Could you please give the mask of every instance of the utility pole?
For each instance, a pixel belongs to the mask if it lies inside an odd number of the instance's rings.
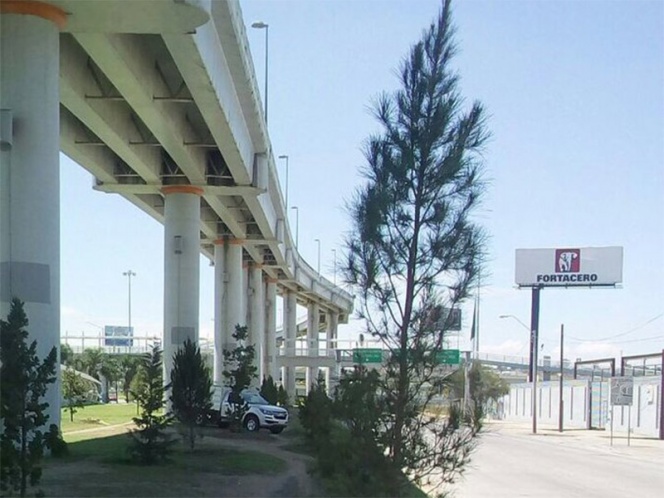
[[[558,428],[559,432],[563,433],[563,410],[564,408],[563,403],[564,371],[563,367],[564,355],[563,351],[564,343],[564,324],[561,324],[560,329],[560,368],[559,391],[559,421]]]
[[[532,378],[532,430],[533,434],[537,434],[537,379],[538,357],[538,336],[537,331],[535,328],[532,332],[532,336],[531,340],[532,346],[531,356],[532,360],[532,372],[531,370]]]
[[[463,411],[465,415],[470,408],[470,381],[469,377],[470,373],[470,367],[471,357],[472,351],[465,351],[464,374],[464,388]]]

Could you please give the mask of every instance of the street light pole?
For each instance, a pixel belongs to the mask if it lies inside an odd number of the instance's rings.
[[[320,254],[321,242],[319,238],[316,238],[315,241],[317,244],[317,272],[320,277]]]
[[[564,345],[564,324],[561,324],[560,329],[560,368],[559,391],[559,426],[558,428],[561,433],[563,432],[563,399],[564,377],[563,378],[564,371],[563,367],[564,357],[563,349]]]
[[[132,276],[136,276],[136,273],[131,270],[127,270],[129,271],[123,272],[123,276],[127,276],[128,278],[128,333],[132,334],[131,333],[131,280]]]
[[[531,351],[530,352],[530,358],[529,373],[532,384],[532,427],[533,434],[537,434],[537,384],[538,342],[538,332],[536,328],[531,329],[517,317],[513,315],[499,315],[500,319],[511,318],[518,322],[521,326],[529,331]]]
[[[269,37],[268,35],[269,25],[261,21],[252,23],[252,28],[259,29],[265,29],[265,78],[264,87],[265,89],[264,94],[265,100],[264,104],[265,114],[265,120],[267,125],[268,119],[268,47],[268,41]]]
[[[336,249],[332,249],[333,255],[333,281],[334,285],[336,285],[336,281],[337,261],[337,253]]]
[[[511,314],[509,315],[499,315],[499,318],[502,319],[511,318],[515,320],[523,327],[530,332],[531,332],[530,328],[516,316]]]
[[[299,247],[299,210],[298,206],[292,206],[291,209],[295,210],[296,216],[296,234],[295,241],[296,251]]]
[[[285,159],[286,163],[285,184],[285,200],[286,210],[288,210],[288,205],[289,173],[289,156],[287,155],[281,155],[277,157],[280,159]]]

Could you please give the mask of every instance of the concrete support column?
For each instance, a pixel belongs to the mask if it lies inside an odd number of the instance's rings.
[[[37,340],[37,355],[43,358],[60,345],[60,239],[59,158],[60,142],[59,119],[59,31],[66,23],[66,13],[55,6],[38,2],[0,2],[0,107],[2,115],[0,135],[0,315],[5,320],[13,297],[21,299],[28,318],[29,341]],[[48,403],[46,429],[50,423],[60,424],[60,374],[56,367],[57,381],[48,388],[43,400]]]
[[[217,239],[214,244],[214,340],[214,351],[213,380],[214,384],[222,385],[224,380],[223,373],[223,359],[224,327],[225,311],[227,296],[226,246],[224,239]]]
[[[338,312],[334,311],[328,312],[326,321],[327,325],[326,331],[327,351],[336,355],[337,344],[336,344],[338,324]],[[326,387],[328,395],[332,396],[338,380],[336,373],[332,368],[327,368],[326,373]]]
[[[164,383],[170,382],[170,375],[173,365],[173,356],[187,338],[198,343],[199,311],[200,243],[200,197],[203,193],[202,188],[186,185],[163,186],[162,193],[165,199],[164,212],[164,338],[163,345]]]
[[[249,295],[248,318],[247,322],[249,335],[249,343],[253,345],[255,349],[255,358],[254,365],[257,369],[257,377],[255,380],[259,387],[265,373],[263,370],[264,360],[264,340],[265,304],[262,264],[252,263],[249,268],[249,284],[248,293]]]
[[[246,295],[244,279],[243,258],[243,252],[242,245],[244,241],[240,239],[230,239],[226,241],[226,284],[225,301],[223,307],[224,315],[222,320],[223,326],[223,349],[231,349],[235,346],[235,341],[232,336],[235,331],[236,324],[242,326],[246,325]]]
[[[318,303],[310,303],[308,307],[307,324],[307,345],[308,351],[307,356],[312,357],[317,357],[319,354],[319,328],[320,324],[319,311],[319,307]],[[318,367],[313,367],[309,366],[306,371],[306,390],[308,393],[312,385],[316,381],[318,373]]]
[[[286,357],[290,359],[295,358],[295,344],[297,332],[297,306],[296,295],[293,291],[285,290],[283,295],[284,309],[283,318],[284,322],[283,324],[285,343]],[[295,401],[296,392],[295,373],[295,367],[289,360],[289,364],[284,369],[284,374],[282,382],[292,403]]]
[[[265,320],[264,329],[265,333],[264,348],[265,353],[264,357],[263,368],[266,377],[271,376],[276,383],[279,379],[278,360],[276,346],[276,300],[277,280],[269,277],[265,279]]]

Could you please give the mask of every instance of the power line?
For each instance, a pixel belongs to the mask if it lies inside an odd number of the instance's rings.
[[[639,342],[644,342],[652,340],[664,339],[664,335],[659,335],[661,336],[656,336],[645,338],[620,341],[609,341],[609,343],[618,344],[632,343]]]
[[[580,339],[573,337],[569,337],[569,339],[578,342],[602,342],[606,341],[613,342],[630,342],[628,341],[609,341],[612,339],[630,334],[639,330],[664,316],[664,311],[644,323],[624,332],[603,338],[595,339],[587,340],[589,339]]]

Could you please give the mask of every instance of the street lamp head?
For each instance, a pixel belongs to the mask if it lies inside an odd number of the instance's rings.
[[[499,315],[499,318],[502,319],[511,317],[511,315]]]
[[[299,209],[298,206],[291,206],[291,210],[292,209],[297,211]]]
[[[281,159],[287,159],[290,157],[287,155],[279,155],[278,158]]]
[[[260,29],[264,29],[268,28],[269,25],[267,23],[260,21],[252,23],[251,27],[253,28]]]

